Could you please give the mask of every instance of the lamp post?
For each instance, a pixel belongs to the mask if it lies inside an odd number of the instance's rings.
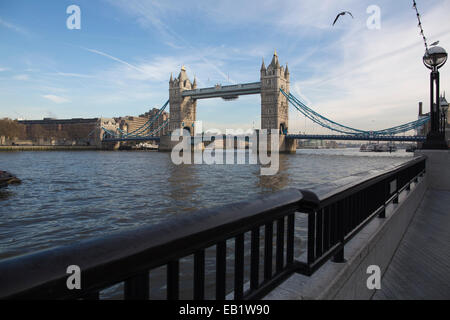
[[[423,62],[426,67],[431,70],[430,79],[430,115],[431,127],[426,140],[421,149],[447,149],[447,145],[445,139],[445,131],[442,131],[440,124],[440,116],[441,114],[440,109],[439,74],[438,69],[442,67],[447,60],[447,52],[442,47],[434,46],[424,52]]]

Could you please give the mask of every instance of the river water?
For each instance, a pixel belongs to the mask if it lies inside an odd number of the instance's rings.
[[[260,176],[260,166],[254,164],[236,165],[175,165],[171,162],[170,153],[146,152],[77,151],[73,152],[0,152],[0,170],[10,171],[22,180],[22,184],[0,190],[0,260],[6,258],[39,250],[142,225],[161,223],[174,216],[188,214],[196,209],[215,206],[248,199],[253,196],[269,193],[290,187],[313,190],[320,195],[380,170],[395,166],[410,159],[413,155],[400,150],[394,153],[360,153],[358,149],[327,149],[305,150],[289,155],[280,155],[280,166],[278,174],[271,176]],[[212,277],[214,266],[209,266],[208,262],[213,260],[207,250],[207,274]],[[154,289],[164,289],[163,280]],[[115,297],[117,292],[113,290],[105,295]]]

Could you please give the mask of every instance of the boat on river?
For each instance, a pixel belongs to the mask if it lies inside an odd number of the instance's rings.
[[[397,147],[393,144],[379,144],[372,143],[368,144],[365,144],[361,145],[360,150],[360,152],[395,152],[397,151]]]
[[[5,187],[6,187],[9,185],[18,184],[22,181],[13,175],[5,171],[1,171],[0,169],[0,188]]]
[[[395,152],[397,151],[397,147],[393,144],[378,144],[376,145],[375,146],[375,152]]]
[[[376,145],[374,144],[362,144],[360,148],[360,152],[371,152],[375,151],[375,149]]]
[[[137,150],[158,150],[158,145],[150,143],[141,143],[132,148],[134,149]]]

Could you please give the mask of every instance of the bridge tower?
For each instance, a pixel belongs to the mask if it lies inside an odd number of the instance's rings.
[[[280,92],[280,88],[289,94],[290,86],[290,78],[288,66],[284,67],[280,65],[276,51],[275,51],[270,65],[266,68],[263,60],[260,71],[261,87],[261,129],[277,129],[282,135],[288,128],[288,99]]]
[[[196,99],[192,99],[191,97],[183,97],[182,92],[186,90],[197,89],[196,78],[192,84],[186,73],[186,68],[183,66],[177,78],[173,79],[172,74],[169,81],[169,101],[170,107],[169,130],[169,135],[176,129],[186,129],[190,131],[191,135],[194,135],[194,123],[196,119]]]

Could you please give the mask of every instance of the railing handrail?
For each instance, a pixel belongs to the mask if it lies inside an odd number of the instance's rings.
[[[376,216],[382,218],[386,217],[386,207],[389,202],[398,203],[399,194],[405,189],[409,190],[412,182],[417,182],[418,177],[425,171],[426,156],[420,156],[392,168],[387,169],[372,175],[367,179],[361,180],[348,184],[320,197],[318,203],[311,207],[311,203],[306,207],[299,207],[300,211],[308,214],[308,238],[307,261],[297,261],[299,272],[310,275],[333,256],[334,262],[344,262],[344,246],[349,241]]]
[[[253,225],[260,225],[283,215],[283,211],[297,207],[303,196],[299,190],[287,189],[279,192],[254,199],[214,208],[199,210],[182,217],[175,217],[164,223],[119,232],[90,240],[84,240],[72,245],[57,247],[0,261],[0,298],[9,297],[34,296],[33,292],[44,292],[50,297],[67,298],[80,296],[79,290],[67,290],[66,283],[67,275],[66,270],[69,265],[78,265],[87,283],[95,282],[95,286],[82,288],[82,292],[102,289],[112,283],[120,282],[140,272],[160,266],[175,258],[191,254],[196,250],[232,237],[249,229]]]
[[[385,169],[379,172],[373,174],[368,177],[364,178],[337,188],[330,192],[319,197],[321,207],[328,204],[328,203],[333,202],[346,197],[359,191],[373,185],[382,180],[394,176],[399,172],[426,159],[426,156],[417,156],[411,160],[400,164],[392,168]]]

